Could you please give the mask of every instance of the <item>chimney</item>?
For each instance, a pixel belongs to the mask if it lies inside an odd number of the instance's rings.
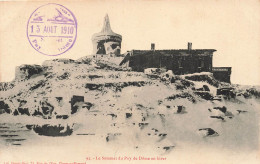
[[[192,47],[192,43],[190,42],[188,42],[188,50],[191,51]]]
[[[153,50],[154,52],[155,48],[155,43],[151,43],[151,50]]]

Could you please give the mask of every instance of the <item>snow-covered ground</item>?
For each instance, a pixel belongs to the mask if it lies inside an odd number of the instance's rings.
[[[259,97],[253,94],[248,97],[242,94],[230,99],[221,98],[221,101],[204,99],[195,93],[206,85],[209,89],[208,94],[215,96],[217,87],[234,87],[234,93],[246,93],[249,87],[228,84],[219,82],[213,79],[211,73],[202,73],[179,76],[174,76],[172,81],[162,81],[159,75],[156,79],[140,72],[132,72],[107,61],[88,59],[83,59],[76,61],[49,61],[44,63],[44,71],[23,79],[18,78],[12,82],[13,87],[0,91],[0,100],[9,106],[10,114],[6,113],[0,114],[0,159],[6,160],[29,161],[33,159],[40,161],[50,161],[58,158],[68,162],[78,161],[85,162],[87,157],[101,156],[114,157],[120,156],[167,157],[166,161],[201,163],[246,163],[251,163],[258,158],[259,148],[259,108],[260,104]],[[41,126],[47,124],[54,126],[68,126],[73,129],[73,133],[65,137],[51,137],[39,135],[25,125],[37,125]],[[76,102],[77,111],[72,114],[71,97],[76,96],[84,96],[84,102]],[[208,78],[202,81],[191,81],[186,76],[202,76]],[[14,116],[15,110],[19,108],[28,109],[30,116],[20,113]],[[43,106],[53,111],[45,114],[40,110]],[[38,108],[43,115],[31,116]],[[67,115],[67,119],[56,119],[58,115]],[[119,161],[102,161],[112,163],[122,163]],[[39,152],[33,157],[28,154]],[[57,101],[57,97],[62,97],[62,101]],[[92,105],[88,108],[85,107],[87,103]],[[226,111],[218,110],[224,107]],[[214,131],[213,136],[209,129]],[[259,88],[255,90],[259,93]],[[58,153],[53,154],[53,150]]]

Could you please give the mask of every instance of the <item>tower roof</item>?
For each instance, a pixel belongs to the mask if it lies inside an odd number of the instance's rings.
[[[96,33],[92,36],[92,40],[94,41],[109,40],[113,40],[120,41],[121,43],[122,39],[122,36],[112,31],[110,24],[109,18],[107,13],[104,19],[103,27],[101,31],[102,32]]]

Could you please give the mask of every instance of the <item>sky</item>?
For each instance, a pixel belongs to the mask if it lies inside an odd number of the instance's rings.
[[[42,64],[43,61],[58,58],[66,58],[77,59],[92,54],[92,48],[91,36],[95,33],[100,32],[102,28],[104,18],[107,12],[110,19],[110,23],[113,31],[122,35],[122,53],[134,49],[150,49],[151,43],[155,43],[155,49],[187,49],[187,42],[192,42],[192,49],[216,49],[213,59],[213,66],[232,67],[231,82],[236,84],[255,85],[260,85],[260,1],[254,0],[231,0],[227,1],[223,0],[213,0],[209,1],[203,0],[198,1],[192,0],[186,0],[160,1],[154,0],[132,1],[125,0],[121,1],[90,1],[51,1],[64,6],[74,13],[78,23],[77,30],[77,38],[73,47],[65,53],[58,56],[46,56],[36,51],[29,43],[26,33],[28,19],[35,9],[48,3],[47,1],[31,2],[26,1],[24,2],[0,2],[0,81],[10,81],[14,79],[15,71],[15,67],[24,64]]]

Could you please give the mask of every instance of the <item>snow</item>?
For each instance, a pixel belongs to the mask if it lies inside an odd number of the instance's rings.
[[[170,159],[178,161],[187,161],[202,156],[212,157],[218,161],[222,157],[226,161],[241,163],[249,162],[254,157],[254,153],[259,151],[259,99],[238,97],[232,100],[212,101],[203,99],[196,95],[192,89],[193,86],[187,86],[183,89],[176,89],[177,82],[172,83],[150,78],[143,73],[112,69],[120,69],[108,60],[104,62],[111,68],[96,68],[97,63],[93,61],[89,64],[71,63],[66,64],[55,61],[44,63],[49,66],[45,73],[25,80],[13,81],[15,87],[6,91],[0,91],[1,99],[8,103],[13,112],[19,105],[18,99],[27,100],[27,106],[32,112],[39,103],[33,100],[41,100],[46,96],[49,103],[55,106],[54,113],[68,115],[69,119],[46,119],[24,115],[14,116],[7,114],[0,114],[0,123],[29,125],[34,124],[41,125],[45,124],[56,125],[70,125],[74,130],[72,136],[62,137],[53,137],[39,136],[33,131],[23,134],[26,139],[20,147],[6,146],[4,140],[0,138],[0,148],[11,150],[17,160],[28,158],[34,158],[28,156],[33,150],[39,152],[38,160],[51,160],[58,156],[65,161],[72,158],[68,155],[73,152],[73,159],[83,161],[82,157],[97,155],[97,150],[100,156],[135,155],[149,156],[162,155]],[[84,96],[84,101],[95,104],[89,110],[85,108],[79,108],[76,114],[71,115],[70,102],[72,95]],[[185,79],[185,76],[204,75],[212,77],[210,73],[198,73],[194,74],[184,75],[177,78],[194,84],[195,89],[200,88],[204,85],[208,86],[212,95],[216,95],[216,87],[204,81],[194,81]],[[202,128],[212,128],[220,135],[213,137],[202,137],[197,131]],[[222,113],[215,113],[208,110],[217,107],[225,106],[234,117],[230,118]],[[186,98],[166,99],[169,97],[178,94],[186,94],[195,98],[195,104]],[[102,88],[92,90],[86,88],[86,84],[101,84]],[[177,113],[175,107],[183,104],[185,112]],[[63,106],[59,106],[54,97],[63,97]],[[220,115],[224,116],[224,121],[209,117]],[[14,157],[3,152],[4,159],[9,160]],[[245,91],[246,87],[236,86],[236,90]],[[233,158],[234,154],[240,154],[240,161]],[[45,84],[31,88],[43,80]],[[47,150],[56,150],[57,154],[52,154]],[[238,113],[237,110],[245,110],[247,113]],[[132,117],[126,118],[126,113],[131,113]],[[163,147],[168,147],[172,150],[166,151]],[[107,83],[110,86],[102,86]],[[128,84],[122,86],[122,83]],[[44,157],[40,156],[45,153]]]

